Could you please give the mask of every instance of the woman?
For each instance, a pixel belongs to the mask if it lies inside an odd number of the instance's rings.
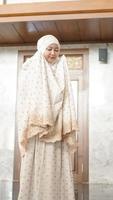
[[[19,84],[17,108],[18,120],[19,145],[22,158],[21,162],[20,183],[20,188],[18,200],[75,200],[73,179],[71,171],[70,152],[72,152],[76,149],[75,136],[75,130],[77,129],[73,99],[70,84],[66,60],[65,56],[59,57],[60,49],[60,44],[56,37],[50,35],[46,35],[39,39],[37,45],[37,52],[29,59],[24,63],[20,75],[20,80]]]

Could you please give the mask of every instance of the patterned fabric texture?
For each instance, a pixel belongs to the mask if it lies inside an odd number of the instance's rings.
[[[65,139],[69,145],[72,150],[76,149],[76,143],[74,139],[74,134],[77,129],[75,112],[73,98],[71,90],[68,71],[67,64],[65,56],[63,56],[57,60],[57,62],[53,65],[48,64],[44,58],[37,52],[36,52],[34,56],[26,61],[23,66],[23,69],[21,70],[19,87],[18,98],[18,109],[17,113],[18,121],[18,129],[20,148],[22,155],[26,151],[28,139],[38,134],[40,139],[46,142],[53,142],[60,141]]]
[[[24,63],[20,74],[19,75],[17,111],[19,142],[20,151],[22,156],[20,179],[20,190],[18,200],[75,200],[74,191],[74,186],[71,167],[70,156],[70,152],[76,150],[75,131],[79,128],[77,128],[74,104],[73,99],[70,83],[67,64],[65,56],[62,56],[56,59],[54,65],[47,62],[42,54],[48,44],[55,42],[60,49],[58,40],[54,37],[50,35],[42,38],[38,44],[38,51],[29,59]],[[49,37],[48,41],[46,39]]]
[[[20,183],[20,190],[18,200],[75,200],[74,189],[73,178],[71,170],[71,166],[70,157],[68,150],[67,144],[64,142],[47,143],[43,142],[38,139],[38,136],[34,136],[36,137],[31,138],[28,143],[28,147],[27,151],[22,159],[22,165],[20,177],[21,182]]]

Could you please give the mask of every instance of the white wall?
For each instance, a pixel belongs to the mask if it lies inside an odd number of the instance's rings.
[[[75,48],[89,48],[89,178],[90,182],[95,183],[113,183],[113,44],[108,44],[108,63],[106,64],[100,63],[98,60],[98,48],[106,46],[105,44],[94,44],[90,45],[86,44],[84,45],[75,45]],[[18,51],[19,47],[2,47],[0,50],[0,112],[0,148],[1,153],[0,158],[0,166],[5,166],[5,167],[0,174],[0,179],[5,177],[7,172],[9,168],[8,162],[13,163],[13,157],[9,155],[9,160],[7,160],[7,150],[11,150],[13,152],[14,137],[15,117],[15,110],[16,92],[17,70],[17,65]],[[3,156],[1,157],[3,150],[6,153],[5,162]],[[10,174],[9,178],[11,178],[11,169],[12,165],[10,163]]]
[[[111,43],[108,48],[108,64],[103,64],[98,61],[98,46],[93,46],[90,48],[89,61],[90,65],[89,70],[89,123],[90,153],[90,182],[109,183],[113,183],[113,47]]]
[[[12,179],[13,167],[13,157],[14,143],[15,123],[15,112],[16,96],[16,92],[17,72],[17,49],[9,48],[2,48],[4,47],[0,48],[0,181],[1,179],[3,180],[7,179],[8,180]]]

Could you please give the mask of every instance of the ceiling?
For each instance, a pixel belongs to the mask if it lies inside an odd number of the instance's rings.
[[[113,0],[110,0],[109,5],[106,0],[100,1],[102,0],[89,1],[91,0],[82,0],[80,1],[70,1],[38,3],[20,4],[17,6],[16,4],[8,5],[4,5],[0,7],[0,46],[9,45],[36,45],[37,40],[42,36],[46,34],[53,34],[58,38],[61,43],[95,43],[93,42],[100,43],[108,43],[113,42]]]
[[[62,43],[81,43],[108,42],[113,42],[113,18],[101,18],[97,19],[81,19],[61,20],[55,21],[57,20],[51,21],[34,21],[22,22],[18,22],[0,23],[0,44],[1,46],[6,45],[18,45],[16,44],[23,45],[36,44],[37,40],[42,36],[46,34],[52,34],[56,36],[60,41]]]

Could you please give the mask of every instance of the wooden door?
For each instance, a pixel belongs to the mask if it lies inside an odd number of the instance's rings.
[[[79,115],[78,119],[80,130],[78,137],[79,146],[78,153],[78,182],[89,182],[89,137],[88,116],[88,100],[89,98],[88,93],[89,85],[88,62],[88,51],[86,50],[82,55],[82,67],[80,71],[78,77],[79,75],[78,81],[79,79],[79,89],[78,93],[79,103],[78,110],[79,108],[78,115]]]
[[[88,146],[88,50],[86,49],[67,49],[69,50],[64,49],[63,51],[62,49],[62,54],[65,54],[67,58],[72,86],[72,89],[75,102],[76,112],[76,118],[78,122],[79,130],[76,134],[76,138],[78,145],[77,151],[76,151],[72,157],[73,171],[75,179],[75,183],[84,183],[88,182],[89,177],[88,172],[89,171],[88,166],[89,166],[88,155],[89,150]]]
[[[65,54],[67,58],[68,62],[69,70],[73,93],[75,102],[76,110],[76,118],[78,122],[79,127],[79,131],[76,134],[76,139],[78,143],[78,147],[76,153],[72,154],[72,159],[73,171],[75,179],[75,183],[79,183],[88,182],[88,150],[89,152],[88,145],[88,50],[86,49],[65,49],[65,48],[61,50],[61,54]],[[17,185],[19,182],[20,162],[20,158],[18,144],[18,135],[16,130],[15,132],[15,145],[14,166],[14,184],[16,181]],[[34,50],[32,51],[31,51],[27,50],[29,51],[20,51],[19,53],[19,57],[18,74],[21,69],[22,64],[26,59],[34,54]]]

